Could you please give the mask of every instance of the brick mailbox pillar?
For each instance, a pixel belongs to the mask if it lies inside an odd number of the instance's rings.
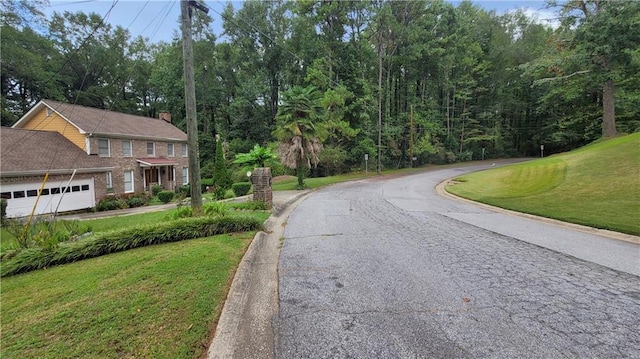
[[[267,208],[271,208],[273,200],[272,187],[272,177],[270,168],[266,167],[267,168],[255,168],[251,176],[251,180],[253,185],[253,201],[259,201],[261,200],[265,202]]]

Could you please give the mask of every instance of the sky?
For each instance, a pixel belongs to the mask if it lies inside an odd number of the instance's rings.
[[[142,36],[149,39],[153,43],[164,41],[169,42],[175,37],[180,37],[179,27],[180,9],[179,0],[50,0],[50,5],[42,10],[47,16],[51,16],[55,11],[61,13],[65,11],[76,12],[81,11],[87,13],[94,12],[102,16],[107,16],[105,21],[113,25],[119,25],[129,30],[133,37]],[[548,18],[552,18],[552,11],[545,9],[545,0],[523,0],[519,1],[503,0],[475,0],[474,3],[479,5],[488,11],[495,10],[498,14],[524,7],[529,15],[536,14],[539,19],[543,21]],[[219,1],[205,0],[206,5],[212,9],[208,14],[214,19],[213,28],[215,35],[221,38],[222,32],[222,25],[221,14],[228,1]],[[237,10],[242,6],[241,1],[230,1]],[[456,5],[462,1],[456,0],[446,0]],[[114,1],[117,1],[114,7]]]

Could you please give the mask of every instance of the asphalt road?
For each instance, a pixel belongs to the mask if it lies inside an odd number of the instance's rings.
[[[545,223],[493,212],[483,208],[438,196],[433,189],[438,182],[479,167],[466,167],[441,170],[388,180],[373,179],[336,185],[318,192],[300,204],[288,219],[279,262],[279,312],[274,321],[276,358],[640,358],[640,246]]]

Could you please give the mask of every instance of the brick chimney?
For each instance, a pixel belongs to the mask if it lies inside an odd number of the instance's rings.
[[[171,118],[171,114],[167,112],[161,112],[159,115],[159,119],[162,120],[163,120],[169,123],[172,123]]]

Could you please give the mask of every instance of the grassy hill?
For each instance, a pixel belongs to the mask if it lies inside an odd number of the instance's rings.
[[[462,197],[504,208],[599,228],[640,235],[640,132],[604,141],[600,141],[570,152],[556,155],[546,158],[470,174],[455,179],[460,183],[447,186],[447,191]]]

